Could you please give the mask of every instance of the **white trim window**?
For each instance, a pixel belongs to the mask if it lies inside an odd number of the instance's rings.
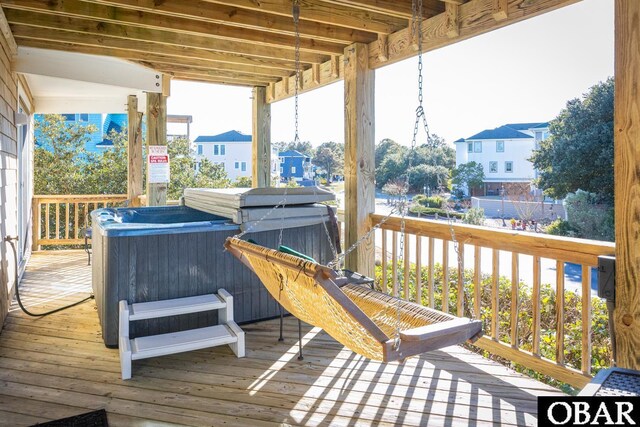
[[[508,173],[513,173],[513,162],[511,161],[506,161],[505,164],[505,172]]]
[[[291,168],[291,173],[294,174],[296,173],[296,168],[297,167],[293,166]]]
[[[474,146],[473,142],[468,142],[467,145],[467,151],[468,153],[472,153],[473,152],[473,148]]]
[[[236,161],[235,160],[234,167],[235,169],[239,169],[240,165],[240,162]]]
[[[245,162],[241,162],[241,170],[242,172],[246,172],[247,168],[247,163]]]
[[[217,144],[216,143],[213,147],[213,155],[219,155],[219,145]]]
[[[203,153],[203,145],[199,144],[197,147],[197,153],[198,155],[202,155]]]
[[[220,155],[224,156],[225,154],[225,146],[226,145],[222,144],[220,146]]]
[[[490,161],[489,164],[489,172],[492,173],[498,173],[498,162],[496,161]]]
[[[482,151],[482,142],[480,141],[475,141],[474,144],[474,152],[477,153],[481,153]]]
[[[504,140],[497,140],[496,143],[496,152],[504,152]]]

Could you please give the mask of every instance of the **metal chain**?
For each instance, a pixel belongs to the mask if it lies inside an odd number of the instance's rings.
[[[294,22],[295,40],[295,86],[294,90],[295,114],[295,131],[294,142],[299,142],[299,101],[298,97],[300,76],[300,44],[299,21],[300,11],[299,0],[293,0],[292,14]]]

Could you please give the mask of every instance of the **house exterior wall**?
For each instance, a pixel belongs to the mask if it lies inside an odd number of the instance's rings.
[[[124,129],[126,129],[128,119],[126,114],[97,114],[93,113],[89,114],[79,113],[69,113],[63,116],[68,116],[66,122],[69,124],[94,125],[97,130],[89,134],[89,139],[85,145],[85,149],[89,152],[100,152],[110,146],[99,146],[98,144],[102,142],[104,138],[108,133],[108,127],[110,122],[113,121],[119,125]],[[44,120],[44,114],[35,114],[35,121],[38,122]],[[36,140],[38,137],[38,133],[36,133]]]
[[[17,129],[15,123],[15,114],[18,109],[18,79],[16,74],[10,71],[10,58],[5,37],[0,34],[0,325],[2,325],[7,314],[13,289],[15,285],[15,271],[13,254],[8,244],[4,242],[5,236],[16,236],[18,232],[18,190],[19,192]],[[22,235],[18,244],[24,244]]]
[[[466,141],[462,143],[457,143],[456,151],[458,159],[460,148],[465,151],[466,162],[474,161],[483,165],[485,176],[485,182],[516,182],[529,181],[535,177],[535,171],[532,163],[526,159],[530,157],[535,146],[535,142],[534,138],[521,138],[519,139]],[[503,141],[504,151],[499,153],[496,149],[497,141]],[[505,162],[512,162],[512,172],[506,172],[505,166]],[[497,172],[491,172],[491,162],[497,162]],[[468,153],[468,143],[474,143],[474,152]],[[475,152],[478,143],[481,143],[481,152]]]
[[[216,164],[223,163],[226,172],[230,180],[234,181],[240,177],[251,177],[252,144],[251,141],[245,142],[196,142],[196,161],[200,162],[203,157]],[[215,154],[215,146],[218,146],[218,155]],[[202,154],[199,154],[199,146],[201,146]],[[220,153],[224,145],[224,155]],[[238,167],[236,169],[236,163],[238,163]],[[243,169],[243,162],[245,166]]]
[[[280,157],[280,173],[281,179],[287,180],[294,179],[302,179],[304,174],[303,165],[304,157],[294,157],[286,156],[284,157]]]

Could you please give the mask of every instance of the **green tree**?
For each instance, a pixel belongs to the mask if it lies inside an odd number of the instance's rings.
[[[331,183],[331,177],[336,173],[341,173],[344,167],[344,144],[340,144],[332,141],[328,142],[325,142],[318,146],[313,157],[313,164],[320,167],[326,171],[327,175],[327,182]]]
[[[567,102],[566,106],[554,120],[550,122],[550,137],[541,143],[539,149],[535,151],[531,159],[535,167],[540,173],[537,184],[548,195],[555,198],[563,198],[569,193],[575,193],[578,189],[597,194],[600,202],[613,203],[614,186],[613,163],[613,138],[614,81],[612,77],[592,87],[581,99],[574,99]]]
[[[89,134],[98,130],[94,125],[68,124],[61,115],[49,114],[44,116],[44,120],[35,122],[34,179],[34,193],[39,194],[85,194],[83,170],[80,166],[87,157],[85,145],[90,139]]]
[[[83,180],[82,184],[84,193],[89,194],[126,194],[127,190],[128,170],[127,172],[128,159],[127,154],[128,140],[126,132],[116,132],[112,130],[108,137],[113,143],[113,147],[108,148],[99,153],[88,153],[86,160],[78,165],[82,171]]]
[[[485,177],[482,164],[473,161],[467,163],[461,164],[452,171],[452,183],[458,187],[465,187],[470,190],[475,187],[482,185]]]
[[[291,150],[297,151],[304,155],[308,157],[313,157],[314,149],[309,141],[302,141],[294,142],[296,141],[287,142],[281,141],[273,144],[277,151],[279,152]]]

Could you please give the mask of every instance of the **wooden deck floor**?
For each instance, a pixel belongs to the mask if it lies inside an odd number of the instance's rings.
[[[404,365],[372,363],[343,348],[320,330],[306,326],[303,330],[305,360],[297,361],[297,327],[294,319],[286,319],[284,344],[277,341],[278,321],[269,321],[246,325],[247,358],[237,360],[228,346],[134,362],[132,380],[120,380],[118,352],[103,346],[94,302],[90,301],[60,313],[38,319],[25,316],[14,302],[0,337],[0,424],[17,426],[66,417],[101,408],[107,409],[110,425],[209,425],[256,426],[280,424],[311,425],[536,425],[537,395],[561,394],[557,390],[518,374],[496,363],[458,347],[452,347],[409,360]],[[82,298],[90,293],[90,271],[82,251],[38,252],[31,259],[21,286],[23,301],[34,311],[42,311]]]

